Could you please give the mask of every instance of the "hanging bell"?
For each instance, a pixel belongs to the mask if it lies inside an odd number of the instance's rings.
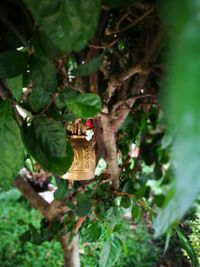
[[[73,148],[74,156],[74,158],[71,166],[66,174],[62,176],[63,179],[74,180],[86,180],[93,179],[95,176],[96,157],[95,152],[94,145],[95,147],[95,141],[94,137],[88,141],[86,137],[86,133],[87,127],[81,123],[79,122],[69,126],[67,128],[71,133],[70,138],[70,142]]]

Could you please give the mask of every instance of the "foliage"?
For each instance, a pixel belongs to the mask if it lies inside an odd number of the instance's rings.
[[[73,159],[73,153],[71,145],[67,141],[63,127],[61,123],[52,118],[49,118],[42,116],[33,119],[31,126],[24,125],[22,129],[22,135],[24,143],[27,149],[35,158],[41,164],[48,170],[60,174],[64,174],[67,170],[71,164]]]
[[[199,93],[198,89],[199,81],[199,1],[182,1],[182,12],[178,12],[181,4],[177,1],[144,1],[82,0],[10,1],[4,0],[2,9],[7,16],[2,16],[3,25],[0,24],[0,68],[0,185],[2,189],[8,189],[21,168],[27,164],[27,159],[33,158],[43,169],[56,177],[57,188],[53,198],[67,205],[67,212],[60,218],[48,223],[44,218],[37,227],[27,221],[28,227],[23,226],[25,231],[20,238],[24,242],[31,242],[38,245],[57,238],[68,233],[73,237],[78,222],[85,221],[81,233],[82,242],[96,243],[98,263],[100,267],[110,267],[119,264],[122,253],[130,255],[130,259],[124,259],[127,265],[148,267],[148,259],[144,264],[140,255],[133,260],[132,253],[137,246],[133,236],[129,237],[135,248],[131,250],[120,233],[124,214],[128,211],[131,223],[137,225],[142,222],[154,223],[155,238],[167,232],[166,250],[170,243],[169,236],[178,234],[180,242],[187,252],[194,266],[198,265],[195,252],[189,239],[176,226],[197,198],[200,190],[199,169]],[[67,126],[78,119],[86,126],[87,118],[93,118],[92,124],[97,143],[96,153],[98,158],[105,160],[107,169],[99,171],[98,178],[88,182],[76,182],[72,185],[59,178],[68,171],[73,161],[73,150],[71,145]],[[139,247],[145,256],[149,253],[153,263],[155,254],[145,242],[145,247]],[[164,104],[162,109],[157,100],[160,87]],[[162,22],[167,25],[168,33],[165,41],[163,37],[164,29]],[[163,73],[163,62],[168,66],[168,73]],[[31,166],[31,176],[35,175],[34,170],[35,166]],[[146,234],[144,242],[151,240]],[[163,57],[170,58],[167,62]],[[26,243],[18,246],[25,247]]]
[[[200,246],[199,242],[200,228],[200,214],[199,205],[198,203],[197,210],[193,215],[194,216],[187,217],[187,218],[184,224],[186,225],[186,227],[190,229],[188,236],[189,240],[192,245],[197,255],[199,263],[200,261]]]
[[[34,245],[29,242],[23,243],[20,242],[19,237],[27,229],[29,224],[32,224],[34,227],[39,228],[41,217],[37,211],[29,208],[30,207],[15,188],[4,193],[0,193],[0,206],[1,210],[0,223],[1,236],[0,255],[0,264],[6,267],[17,266],[29,267],[33,264],[32,260],[34,256],[34,265],[42,266],[44,267],[50,264],[53,266],[62,266],[62,260],[60,246],[57,241],[45,242],[40,246]],[[151,237],[147,232],[145,227],[141,225],[134,230],[135,231],[130,230],[130,223],[124,221],[119,232],[123,242],[122,253],[120,259],[117,264],[117,266],[127,266],[128,262],[134,266],[145,266],[148,258],[149,266],[153,265],[157,259],[158,250],[156,247],[152,249],[152,245],[150,242]],[[85,250],[81,256],[81,260],[82,266],[93,267],[96,265],[96,251],[95,249],[98,236],[100,239],[100,248],[104,245],[105,234],[99,223],[95,223],[89,225],[81,231],[81,249]],[[89,243],[90,241],[90,245],[84,246]],[[101,236],[98,235],[101,231]],[[94,240],[94,234],[96,237]]]
[[[129,222],[125,221],[120,226],[118,230],[117,234],[121,241],[121,248],[120,250],[121,254],[119,258],[114,265],[116,267],[120,266],[124,266],[128,267],[129,266],[133,267],[139,266],[143,267],[154,266],[159,260],[158,254],[161,253],[160,248],[156,247],[152,242],[152,235],[148,233],[147,229],[142,223],[136,227],[132,228]],[[81,259],[82,261],[83,267],[88,266],[98,266],[96,259],[102,253],[96,247],[104,249],[108,244],[103,240],[106,240],[106,232],[102,236],[100,241],[94,243],[90,243],[83,244],[81,238],[81,247],[83,250]],[[110,261],[112,258],[110,256]],[[106,252],[109,253],[109,250]],[[106,241],[109,242],[110,240]]]
[[[199,80],[199,70],[200,66],[198,60],[195,59],[199,57],[199,49],[198,28],[199,30],[198,9],[199,5],[198,1],[189,2],[184,0],[183,5],[183,9],[180,15],[176,15],[180,7],[178,1],[173,4],[172,16],[174,17],[174,24],[176,37],[172,38],[171,47],[170,73],[167,81],[167,85],[170,92],[168,99],[168,114],[171,124],[171,129],[175,128],[173,149],[175,180],[175,193],[173,198],[170,202],[160,213],[155,223],[156,235],[162,234],[170,224],[180,219],[192,204],[197,197],[199,193],[200,184],[198,176],[199,174],[199,155],[198,146],[200,133],[198,124],[199,110],[199,102],[198,104],[199,92],[198,88]],[[185,53],[183,64],[183,53]]]
[[[100,11],[100,1],[98,0],[93,1],[89,0],[82,0],[78,2],[65,1],[61,0],[57,0],[52,4],[51,0],[43,2],[42,5],[40,1],[34,2],[30,0],[26,0],[25,2],[32,13],[36,21],[42,28],[51,41],[63,52],[78,51],[84,47],[89,39],[91,39],[94,33],[97,23],[98,16]],[[86,11],[90,10],[90,12]]]
[[[57,241],[53,241],[50,243],[45,242],[42,246],[37,246],[31,243],[22,243],[19,238],[25,230],[27,230],[29,224],[39,227],[40,222],[41,218],[40,214],[29,206],[16,189],[13,189],[4,193],[0,192],[0,207],[1,211],[0,218],[1,243],[0,248],[0,265],[7,267],[20,266],[26,267],[33,266],[33,257],[34,259],[34,265],[43,267],[51,265],[52,266],[63,266],[62,257],[59,244]]]
[[[97,112],[101,110],[101,102],[100,98],[96,95],[91,93],[84,93],[80,94],[69,88],[66,88],[60,93],[58,98],[56,100],[56,104],[58,108],[61,108],[66,107],[72,112],[81,118],[87,118],[92,117],[97,114]]]
[[[198,259],[196,254],[193,248],[191,243],[190,242],[187,238],[181,231],[177,230],[178,236],[181,244],[183,248],[187,253],[189,257],[191,260],[192,266],[196,267],[196,266],[198,267],[199,265]]]
[[[13,117],[10,104],[8,101],[5,101],[0,103],[0,125],[1,139],[2,141],[0,145],[0,151],[1,149],[0,158],[0,185],[6,188],[9,188],[11,182],[15,174],[23,164],[23,147],[20,135],[20,131],[17,123]]]

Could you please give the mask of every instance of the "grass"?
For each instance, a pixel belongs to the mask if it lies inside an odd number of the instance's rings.
[[[28,229],[28,224],[32,223],[35,227],[39,226],[41,218],[40,214],[34,209],[30,208],[27,202],[23,199],[18,191],[14,189],[4,193],[0,193],[0,211],[1,209],[0,218],[0,266],[5,267],[36,267],[45,267],[49,266],[54,267],[58,267],[63,266],[63,255],[59,243],[55,241],[50,242],[52,243],[44,242],[41,246],[37,246],[29,242],[23,243],[19,240],[20,235]]]

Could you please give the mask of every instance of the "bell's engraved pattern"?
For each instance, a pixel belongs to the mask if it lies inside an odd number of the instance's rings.
[[[95,141],[93,140],[87,141],[85,137],[85,136],[72,135],[70,138],[70,142],[73,148],[74,154],[74,159],[72,164],[67,173],[66,178],[64,177],[62,178],[73,180],[83,180],[90,179],[94,178],[95,174],[95,171],[96,159],[94,147]]]
[[[81,164],[82,163],[80,159],[81,157],[80,151],[81,153],[81,151],[76,150],[73,146],[74,157],[73,162],[70,168],[70,171],[74,171],[73,170],[78,168],[80,169],[82,167]]]
[[[84,168],[86,169],[90,169],[90,170],[95,168],[95,163],[96,163],[95,159],[95,155],[94,151],[93,146],[89,145],[91,146],[86,146],[83,150],[83,158],[85,159],[84,164],[85,162]]]

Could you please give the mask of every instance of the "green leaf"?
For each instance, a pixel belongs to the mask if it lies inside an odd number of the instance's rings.
[[[49,60],[45,58],[40,57],[32,57],[30,63],[29,68],[29,72],[26,73],[27,77],[26,76],[27,82],[25,83],[30,83],[28,82],[32,81],[33,87],[41,87],[49,93],[51,94],[55,92],[57,88],[57,81],[56,70],[54,64]]]
[[[21,140],[20,131],[17,123],[13,117],[11,109],[10,103],[6,101],[0,102],[0,187],[5,188],[3,189],[8,189],[18,172],[23,165],[23,145]]]
[[[102,54],[98,56],[97,57],[87,61],[83,64],[78,66],[77,68],[72,70],[72,74],[76,76],[86,76],[91,74],[97,71],[99,68],[102,62],[103,58],[103,54]]]
[[[89,118],[95,116],[101,109],[101,101],[99,96],[95,94],[91,93],[81,93],[81,94],[69,88],[67,88],[62,90],[60,94],[56,100],[56,104],[58,108],[60,108],[67,107],[70,111],[74,113],[78,116],[82,118]]]
[[[91,224],[86,228],[84,228],[82,232],[82,236],[83,242],[95,242],[99,240],[102,234],[102,225],[101,227],[100,223],[96,222],[92,224]]]
[[[66,197],[68,193],[67,181],[63,179],[60,179],[60,183],[57,189],[54,193],[54,198],[57,200],[64,200]]]
[[[105,203],[102,201],[98,201],[95,208],[95,212],[96,216],[102,219],[105,217],[105,209],[106,211]]]
[[[109,6],[113,8],[121,7],[130,5],[135,1],[133,0],[122,0],[124,1],[120,0],[102,0],[102,3],[105,5]]]
[[[174,170],[175,178],[174,182],[175,192],[173,197],[166,207],[160,211],[155,222],[156,236],[164,233],[171,224],[181,219],[191,206],[194,200],[198,197],[200,190],[200,149],[200,125],[199,121],[200,107],[199,103],[200,93],[199,89],[200,79],[199,71],[200,67],[200,52],[199,45],[200,41],[199,30],[200,25],[198,9],[199,5],[198,1],[189,1],[183,0],[181,12],[179,12],[180,8],[178,1],[174,3],[176,12],[173,14],[176,25],[175,24],[176,32],[175,37],[171,42],[171,52],[169,77],[167,81],[167,90],[169,94],[167,105],[168,105],[168,116],[171,123],[171,129],[175,129],[175,135],[173,149],[173,159],[176,164]]]
[[[61,123],[52,118],[40,116],[40,117],[35,118],[30,126],[24,125],[22,129],[22,133],[23,139],[27,149],[34,158],[47,170],[57,174],[62,175],[67,172],[68,169],[72,163],[73,157],[73,150],[70,144],[66,138],[64,129]]]
[[[155,204],[159,207],[162,207],[165,201],[165,196],[161,194],[159,195],[154,195],[153,199],[154,199]]]
[[[121,199],[120,205],[124,208],[129,208],[130,204],[131,204],[131,200],[130,197],[126,196],[123,196]]]
[[[89,213],[91,209],[92,205],[92,200],[88,198],[85,194],[81,193],[80,192],[77,196],[77,205],[76,214],[81,217],[87,216]]]
[[[32,159],[28,158],[24,161],[24,167],[27,168],[27,169],[32,175],[34,172],[34,163]]]
[[[195,251],[190,241],[189,240],[180,230],[176,229],[180,242],[181,245],[183,249],[185,249],[191,261],[192,265],[192,267],[199,267],[199,263],[198,256]]]
[[[102,249],[100,254],[99,265],[101,267],[109,267],[114,266],[115,262],[116,263],[120,256],[121,252],[121,241],[116,237],[112,237],[108,240],[107,240]]]
[[[22,94],[23,82],[22,75],[19,75],[19,76],[8,79],[7,78],[7,82],[8,86],[14,97],[18,102],[20,102]]]
[[[98,18],[100,11],[100,0],[81,0],[77,1],[65,0],[53,0],[55,1],[48,0],[44,1],[34,0],[36,1],[29,0],[25,0],[26,5],[30,10],[37,23],[41,26],[42,29],[51,40],[61,51],[65,52],[78,51],[84,48],[87,43],[93,36],[95,32]]]
[[[41,232],[36,228],[35,227],[34,225],[30,224],[29,225],[29,229],[23,233],[20,237],[20,241],[23,242],[23,243],[28,241],[36,245],[40,245],[46,240],[44,240]]]
[[[165,242],[164,255],[167,251],[169,246],[171,235],[172,234],[170,229],[167,233]]]
[[[38,87],[34,87],[28,99],[30,105],[33,110],[33,111],[37,112],[42,109],[46,107],[48,105],[50,98],[49,93],[41,87],[39,85]]]
[[[21,194],[17,189],[13,188],[5,192],[2,192],[1,190],[0,197],[0,201],[8,201],[12,202],[11,201],[15,202],[19,200],[19,199],[22,195]]]
[[[133,219],[137,219],[140,215],[140,207],[139,209],[138,205],[134,205],[132,209],[132,215]]]
[[[32,40],[34,51],[37,56],[44,57],[54,58],[59,56],[62,55],[62,52],[57,48],[43,31],[39,30],[35,32],[34,33],[32,39]]]
[[[24,243],[30,241],[31,241],[31,231],[29,228],[28,230],[21,234],[21,236],[19,238],[22,243]]]
[[[10,50],[2,53],[0,53],[0,78],[5,79],[14,77],[20,75],[26,68],[28,60],[28,54],[26,53],[14,50]]]

